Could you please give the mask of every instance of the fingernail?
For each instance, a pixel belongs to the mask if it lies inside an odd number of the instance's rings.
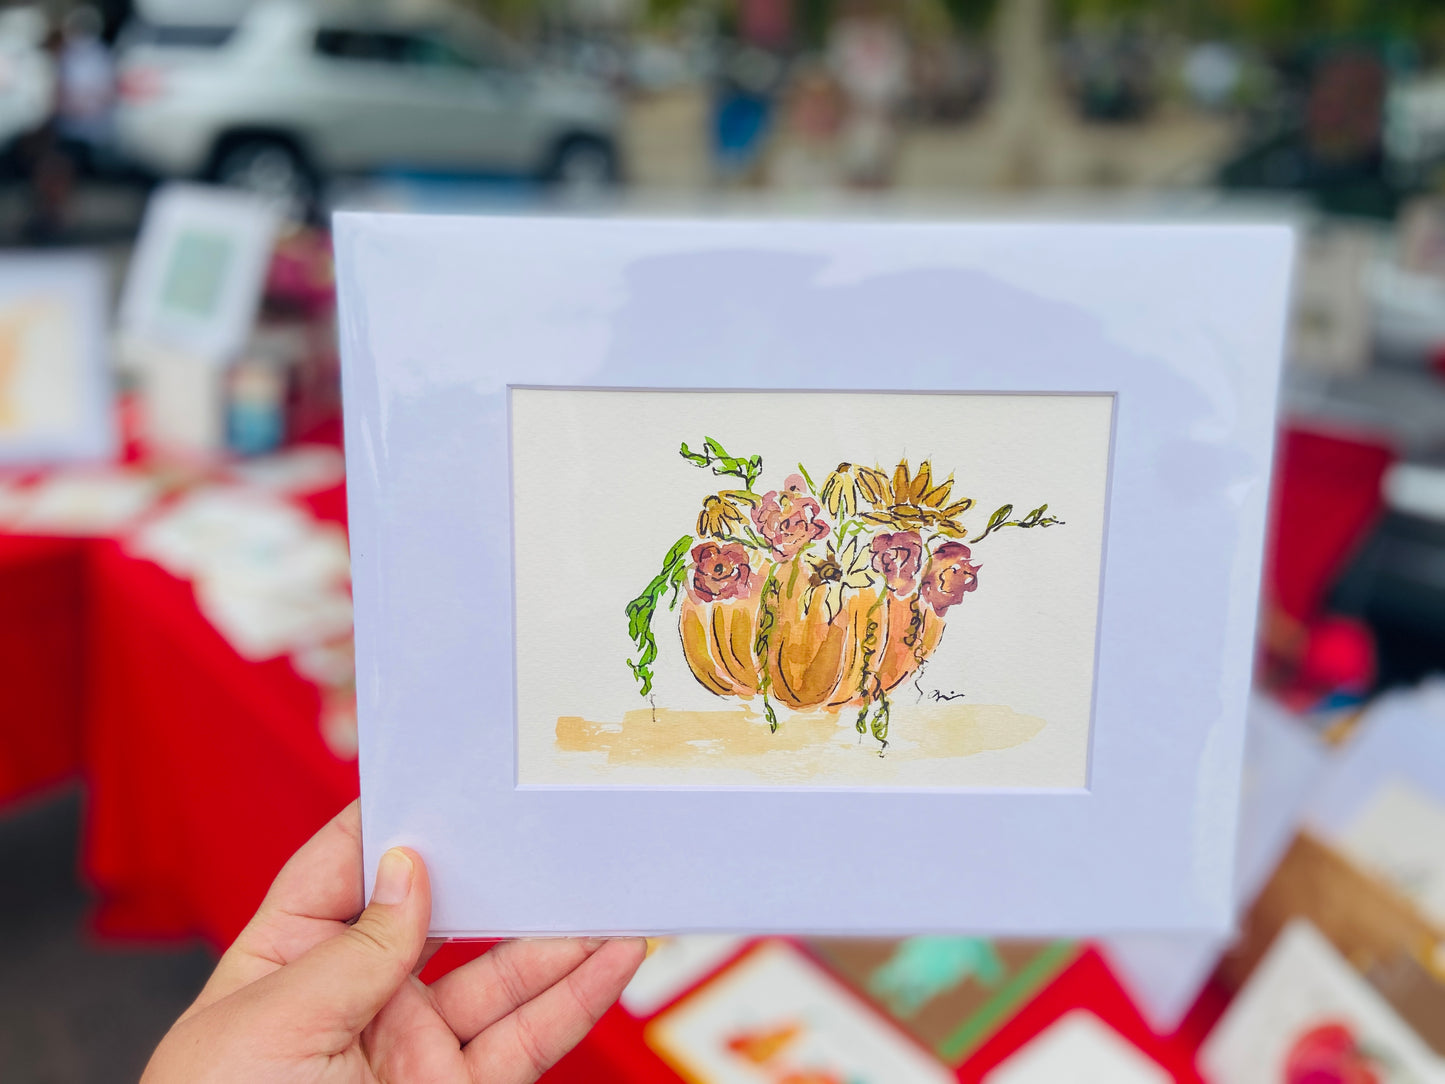
[[[387,905],[393,905],[403,903],[410,892],[414,873],[412,859],[398,847],[385,852],[380,861],[373,891],[372,902]]]
[[[595,951],[606,943],[607,939],[601,938],[590,938],[583,941],[583,947],[588,951]]]

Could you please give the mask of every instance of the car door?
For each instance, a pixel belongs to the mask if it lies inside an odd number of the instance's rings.
[[[407,59],[406,37],[374,28],[325,26],[316,31],[310,75],[305,91],[317,124],[312,138],[324,148],[323,158],[337,169],[361,171],[424,166],[432,145],[425,128],[434,110],[431,93],[417,86]]]
[[[443,30],[413,32],[405,35],[405,66],[410,74],[416,109],[413,119],[416,127],[409,137],[419,145],[422,160],[433,167],[481,173],[511,173],[527,171],[539,165],[538,131],[540,122],[530,90],[531,75],[524,69],[489,55],[473,43],[449,37]]]

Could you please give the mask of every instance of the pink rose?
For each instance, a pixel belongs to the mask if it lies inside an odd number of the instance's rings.
[[[977,589],[977,574],[981,566],[969,563],[970,551],[966,544],[951,542],[940,546],[932,555],[924,572],[920,593],[941,617],[950,606],[960,603],[964,594]]]
[[[711,601],[747,596],[751,572],[747,551],[742,545],[736,543],[720,546],[713,542],[703,542],[690,552],[695,565],[692,586],[693,592],[700,601]]]
[[[872,568],[883,576],[889,588],[898,596],[908,595],[913,589],[920,569],[923,549],[919,533],[912,531],[879,534],[872,541]]]
[[[803,478],[797,474],[786,478],[783,490],[767,492],[751,514],[755,527],[780,561],[789,561],[811,542],[827,535],[829,526],[818,517],[821,510],[817,501],[807,495]]]

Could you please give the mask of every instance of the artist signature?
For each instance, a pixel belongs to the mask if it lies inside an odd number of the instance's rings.
[[[925,690],[919,680],[915,678],[914,685],[918,693],[918,703],[926,700],[936,702],[948,702],[965,699],[966,694],[960,692],[937,689]]]

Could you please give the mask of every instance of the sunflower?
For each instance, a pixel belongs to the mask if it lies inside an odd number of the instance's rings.
[[[864,548],[855,535],[839,553],[830,544],[825,555],[818,558],[806,558],[811,568],[810,585],[813,589],[823,591],[826,616],[830,623],[842,609],[844,588],[863,589],[872,585],[874,576],[871,568],[872,548]]]
[[[735,491],[730,491],[720,494],[710,495],[704,499],[703,506],[697,522],[697,534],[701,537],[731,537],[746,528],[747,520],[739,509]]]
[[[971,498],[947,504],[953,485],[953,477],[934,485],[930,462],[926,460],[921,463],[916,474],[911,474],[906,459],[897,465],[890,480],[881,470],[860,468],[859,478],[861,489],[874,508],[860,517],[866,522],[895,529],[910,530],[932,529],[951,537],[966,537],[967,531],[957,520],[975,504]]]

